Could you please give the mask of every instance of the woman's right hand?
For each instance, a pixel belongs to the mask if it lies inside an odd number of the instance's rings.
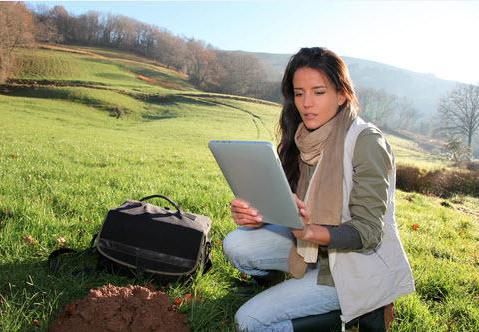
[[[261,227],[263,225],[262,220],[262,216],[255,208],[250,206],[249,203],[243,200],[236,198],[230,204],[233,219],[237,225],[242,226],[257,228]]]

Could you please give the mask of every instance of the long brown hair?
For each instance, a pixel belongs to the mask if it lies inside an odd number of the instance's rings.
[[[338,92],[343,92],[346,98],[346,102],[341,107],[338,111],[346,107],[351,107],[353,112],[359,110],[357,98],[349,74],[346,64],[343,59],[328,49],[319,47],[302,48],[299,52],[292,56],[286,68],[281,85],[282,93],[284,98],[282,111],[280,117],[278,128],[280,140],[277,150],[291,188],[295,193],[299,175],[299,151],[295,143],[294,138],[297,129],[302,120],[294,102],[294,96],[293,77],[297,69],[306,67],[316,69],[325,74],[335,87]]]

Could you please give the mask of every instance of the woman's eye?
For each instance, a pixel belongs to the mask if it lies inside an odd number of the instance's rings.
[[[315,94],[318,95],[322,95],[326,92],[322,91],[316,91]]]
[[[294,96],[297,97],[301,96],[303,94],[301,93],[295,93]]]

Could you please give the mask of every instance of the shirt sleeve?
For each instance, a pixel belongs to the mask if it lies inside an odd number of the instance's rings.
[[[328,248],[346,250],[367,251],[375,248],[381,243],[383,232],[383,221],[387,203],[387,195],[389,184],[388,175],[392,167],[393,160],[391,148],[380,131],[374,128],[367,128],[360,133],[357,139],[353,157],[353,187],[350,196],[349,206],[351,219],[330,230],[331,242]]]

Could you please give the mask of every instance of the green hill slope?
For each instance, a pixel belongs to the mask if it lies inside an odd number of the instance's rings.
[[[19,69],[14,78],[18,79],[56,81],[63,83],[81,83],[102,86],[113,86],[119,88],[153,91],[152,85],[156,87],[158,91],[162,91],[162,84],[167,85],[166,90],[194,90],[192,86],[187,82],[184,76],[176,72],[148,62],[141,62],[138,58],[127,59],[121,54],[110,52],[108,57],[104,53],[86,49],[46,46],[39,49],[25,49],[18,52]]]
[[[69,301],[86,295],[89,289],[110,282],[120,285],[149,282],[100,273],[74,273],[81,262],[67,260],[57,275],[48,274],[45,260],[51,251],[59,247],[62,237],[70,247],[87,248],[92,234],[97,231],[108,209],[130,198],[136,199],[154,193],[169,195],[185,209],[208,215],[213,219],[213,270],[190,285],[173,285],[165,290],[174,298],[188,293],[195,294],[195,302],[181,304],[180,309],[188,314],[190,327],[195,331],[233,331],[233,313],[247,298],[238,294],[232,283],[243,277],[226,262],[221,250],[221,239],[234,228],[230,218],[229,202],[233,197],[206,145],[210,139],[251,139],[274,140],[274,127],[280,108],[276,105],[241,97],[203,93],[190,88],[182,75],[148,63],[143,64],[135,57],[106,50],[80,49],[76,52],[56,50],[38,50],[39,57],[29,58],[31,71],[25,66],[0,97],[0,330],[7,331],[34,330],[34,319],[43,331]],[[479,329],[479,313],[477,299],[479,295],[478,200],[466,197],[455,197],[447,201],[420,195],[398,192],[397,212],[399,229],[416,277],[417,292],[398,301],[395,331],[470,331]],[[157,82],[135,77],[142,70],[158,70]],[[160,72],[171,78],[175,88],[160,84]],[[136,72],[124,65],[124,60],[135,61]],[[117,109],[123,110],[119,119],[112,117]],[[95,53],[104,57],[95,63]],[[69,64],[58,69],[58,63]],[[405,152],[409,146],[402,142]]]

